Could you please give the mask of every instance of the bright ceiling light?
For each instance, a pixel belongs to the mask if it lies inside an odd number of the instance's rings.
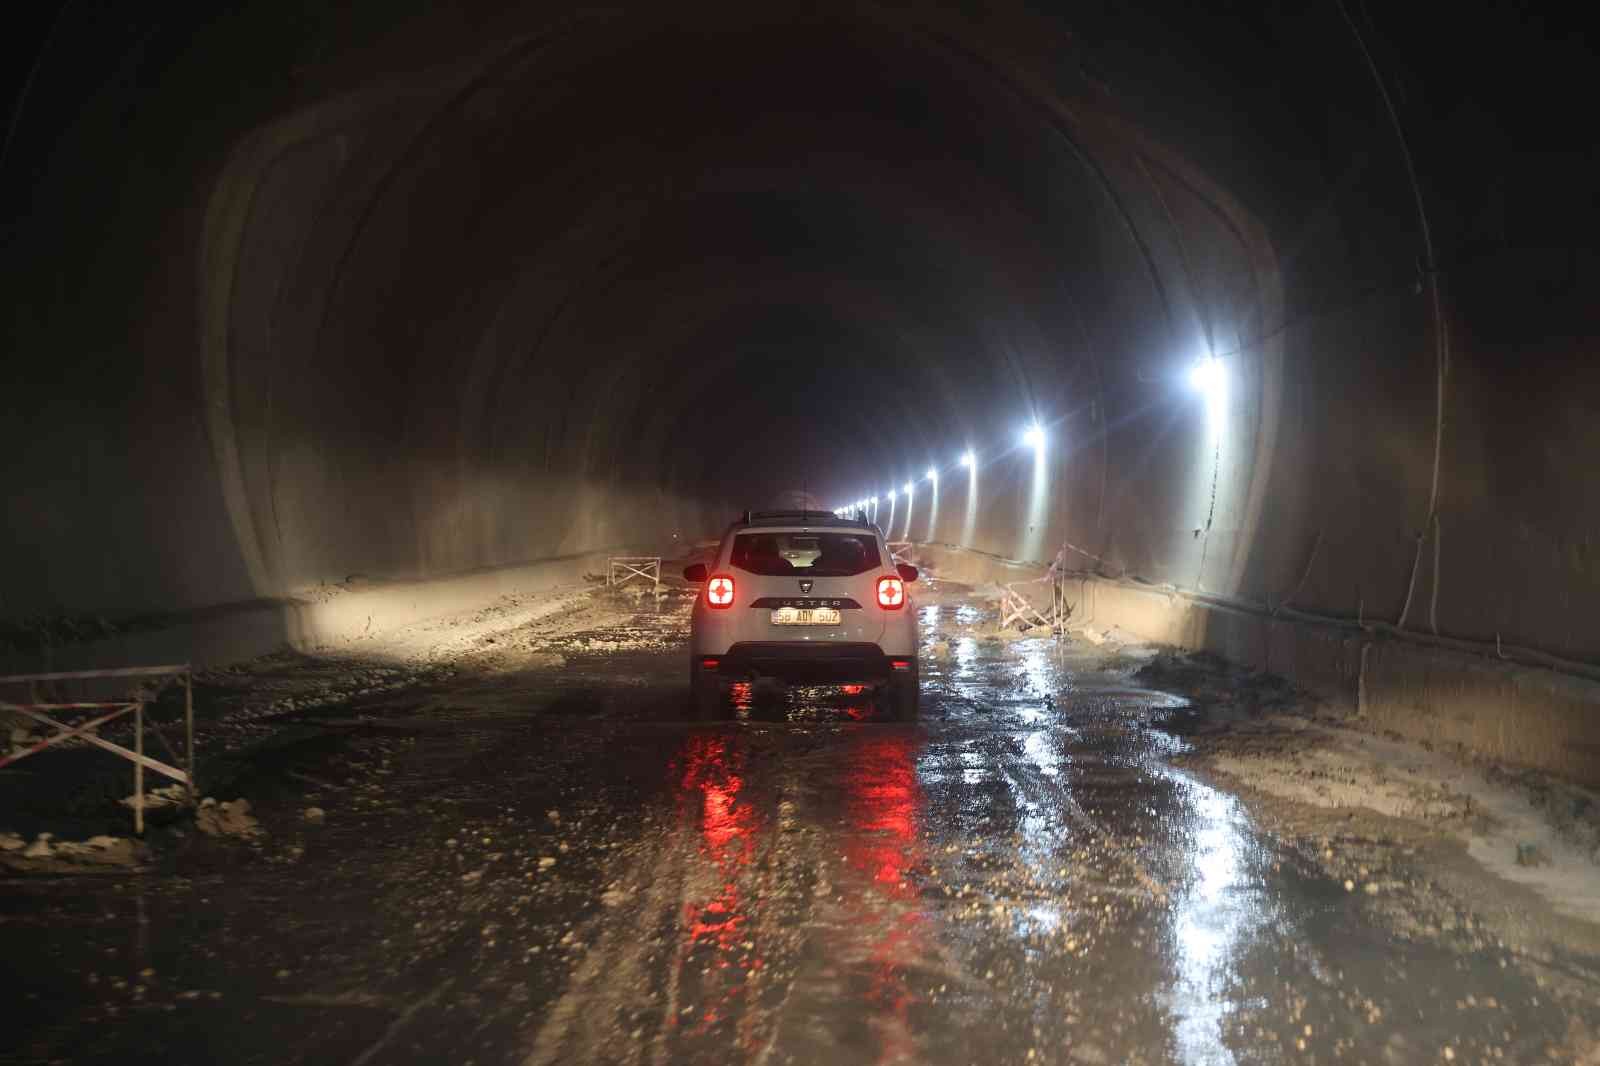
[[[903,487],[903,492],[909,496],[913,494],[914,490],[914,483],[907,481]]]
[[[1042,449],[1045,442],[1044,430],[1036,423],[1027,428],[1022,435],[1023,442],[1026,446],[1036,449]]]
[[[938,477],[938,472],[936,468],[930,467],[926,473],[926,479],[930,481],[937,481]]]
[[[975,466],[975,455],[970,449],[962,454],[959,460],[960,467],[971,469]]]
[[[892,503],[896,498],[896,494],[895,490],[891,489],[887,492],[887,497]]]
[[[1189,373],[1189,385],[1197,391],[1210,395],[1221,388],[1224,382],[1224,371],[1220,360],[1209,356],[1197,362]]]

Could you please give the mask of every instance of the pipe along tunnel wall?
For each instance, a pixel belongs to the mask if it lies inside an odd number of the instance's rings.
[[[296,7],[258,2],[115,18],[72,4],[43,43],[4,150],[5,521],[0,553],[0,618],[23,631],[54,618],[195,612],[243,602],[275,603],[353,574],[424,583],[583,553],[708,535],[737,510],[803,485],[834,506],[916,481],[890,535],[1041,562],[1072,543],[1081,565],[1269,613],[1281,607],[1600,664],[1600,496],[1590,484],[1599,449],[1594,158],[1547,101],[1575,97],[1587,57],[1500,16],[1461,13],[1454,38],[1543,58],[1524,78],[1483,80],[1470,48],[1438,50],[1428,23],[1316,4],[1294,12],[990,7],[961,14],[902,5],[825,5],[804,15],[713,3],[573,10],[557,5]],[[1191,391],[1190,367],[1217,359],[1225,392]],[[1448,704],[1496,702],[1502,689],[1473,679]],[[1030,419],[1047,432],[1038,454],[1015,440]],[[1253,663],[1270,640],[1225,641]],[[1451,658],[1427,676],[1481,677]]]

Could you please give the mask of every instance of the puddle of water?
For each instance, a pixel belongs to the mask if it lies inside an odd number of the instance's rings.
[[[925,798],[913,763],[922,743],[910,734],[872,729],[851,733],[828,775],[830,779],[814,798],[843,819],[828,850],[839,860],[813,870],[827,885],[817,905],[834,918],[813,925],[815,963],[797,973],[782,1018],[764,1013],[757,999],[772,940],[793,932],[771,924],[781,899],[760,890],[772,874],[759,871],[757,857],[775,852],[777,831],[822,820],[802,799],[781,802],[777,821],[767,816],[748,788],[748,734],[701,734],[687,738],[675,758],[674,788],[680,815],[697,835],[696,862],[688,882],[710,886],[687,899],[677,937],[675,981],[682,1003],[693,1008],[667,1021],[675,1058],[714,1048],[718,1059],[750,1061],[777,1035],[770,1028],[779,1023],[798,1042],[817,1039],[863,1052],[861,1061],[895,1062],[919,1057],[919,1038],[910,1014],[922,999],[911,978],[915,962],[927,955],[929,918],[921,907],[917,870],[925,864]],[[859,1034],[837,1030],[836,1019],[863,1009],[873,1024]]]
[[[1175,981],[1165,1000],[1174,1020],[1175,1047],[1181,1062],[1201,1066],[1235,1063],[1234,1053],[1222,1040],[1228,1018],[1239,1006],[1227,993],[1239,980],[1236,955],[1242,942],[1256,937],[1276,919],[1254,868],[1263,864],[1261,849],[1237,800],[1167,767],[1161,775],[1174,784],[1185,811],[1179,816],[1189,829],[1186,860],[1191,876],[1174,898],[1167,920],[1167,937],[1174,957]]]

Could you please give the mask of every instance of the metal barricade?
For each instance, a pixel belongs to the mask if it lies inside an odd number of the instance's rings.
[[[1054,586],[1052,586],[1052,605],[1048,616],[1021,591],[1020,586],[1041,584],[1052,579],[1041,578],[1010,583],[1002,586],[1002,629],[1016,621],[1025,628],[1037,625],[1048,627],[1053,633],[1057,630],[1058,606],[1059,600],[1054,594]]]
[[[56,730],[55,735],[0,759],[0,769],[69,740],[83,741],[134,763],[133,804],[136,834],[143,835],[145,804],[144,771],[148,769],[185,785],[192,806],[196,801],[193,713],[193,679],[189,664],[119,669],[0,676],[0,686],[35,683],[169,677],[180,679],[184,689],[184,754],[180,757],[156,722],[145,713],[149,700],[142,697],[92,701],[18,703],[0,700],[0,711],[7,711]],[[97,735],[100,728],[131,713],[134,725],[134,746],[133,750]],[[144,736],[146,725],[155,734],[173,760],[183,762],[183,769],[145,755]],[[70,724],[57,719],[64,714],[95,712],[87,721]]]
[[[1053,634],[1060,635],[1066,631],[1073,607],[1066,599],[1065,548],[1056,557],[1043,577],[1008,583],[1002,587],[1002,628],[1014,622],[1020,622],[1025,628],[1037,625],[1047,627]],[[1048,584],[1051,598],[1048,614],[1022,592],[1023,586]]]
[[[660,588],[661,572],[661,557],[625,556],[613,556],[608,558],[607,587],[617,587],[636,578],[652,581],[657,592]]]

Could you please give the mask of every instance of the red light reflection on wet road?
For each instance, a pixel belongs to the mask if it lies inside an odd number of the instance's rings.
[[[911,977],[932,950],[928,920],[920,904],[919,871],[927,864],[922,832],[926,802],[914,765],[922,743],[916,734],[874,724],[850,728],[837,770],[811,789],[783,794],[826,805],[843,824],[841,865],[832,867],[832,887],[816,904],[835,913],[819,926],[829,932],[818,954],[827,969],[842,968],[857,1007],[872,1019],[868,1062],[914,1061],[920,1051],[910,1015],[923,996]],[[780,900],[763,896],[761,862],[775,826],[750,795],[753,776],[747,766],[748,738],[735,734],[696,734],[684,740],[672,772],[683,825],[694,830],[697,854],[717,888],[684,901],[673,985],[678,990],[668,1022],[680,1044],[677,1053],[691,1057],[720,1043],[724,1057],[734,1047],[741,1057],[758,1055],[770,1040],[772,1019],[765,1016],[760,1004],[774,990],[764,989],[763,924],[776,920]],[[827,1027],[856,1013],[839,1000],[835,977],[824,977],[825,997],[800,1008],[804,995],[784,997],[792,1010],[819,1011],[813,1021]],[[826,856],[816,856],[819,874],[829,865]]]
[[[704,1035],[730,1016],[740,1016],[740,1044],[748,1048],[755,1046],[754,1018],[750,1011],[738,1011],[746,980],[762,968],[759,952],[744,945],[752,942],[747,902],[742,896],[739,880],[755,855],[755,835],[763,826],[756,807],[742,798],[744,751],[735,739],[724,736],[698,735],[688,738],[678,758],[680,799],[685,817],[698,817],[701,855],[709,861],[722,887],[711,899],[685,903],[682,940],[677,964],[681,980],[693,972],[704,993],[704,1004],[685,1032],[689,1036]],[[668,1024],[677,1025],[680,1019],[674,1014]]]
[[[864,739],[853,748],[847,775],[847,792],[852,842],[845,852],[851,865],[867,875],[891,898],[912,899],[918,893],[905,881],[909,868],[922,857],[917,832],[918,814],[923,802],[913,764],[916,743],[910,736],[898,735]]]
[[[920,743],[910,735],[899,734],[870,735],[864,732],[853,746],[847,768],[846,797],[850,836],[845,853],[848,865],[867,880],[867,888],[848,901],[855,912],[854,927],[870,931],[868,1003],[886,1024],[879,1025],[879,1063],[914,1059],[918,1048],[909,1019],[910,1007],[920,999],[908,981],[908,968],[926,953],[927,918],[915,904],[921,894],[911,878],[926,858],[921,839],[921,823],[926,801],[915,774],[915,757]]]

